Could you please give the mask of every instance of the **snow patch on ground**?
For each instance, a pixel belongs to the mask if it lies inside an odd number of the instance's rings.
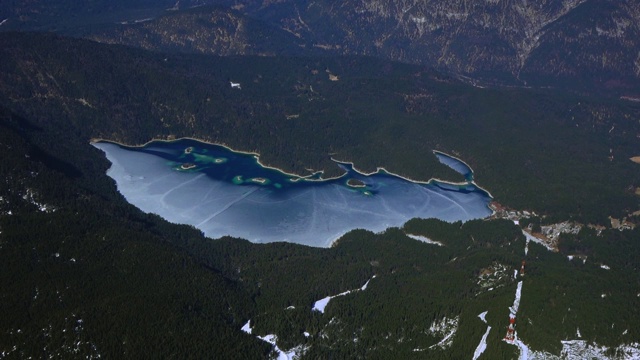
[[[619,355],[621,355],[626,359],[640,359],[640,343],[636,342],[630,344],[622,345],[616,348],[617,351]]]
[[[315,302],[313,307],[312,310],[322,312],[320,313],[324,313],[325,309],[332,297],[336,297],[334,296],[329,296]],[[337,295],[335,296],[339,296],[341,295]]]
[[[488,311],[484,311],[484,312],[478,315],[478,316],[485,324],[487,323],[486,318],[486,314],[487,316]]]
[[[248,334],[252,334],[252,329],[250,325],[250,320],[240,329],[244,332]]]
[[[42,212],[51,213],[56,211],[57,210],[54,206],[42,203],[36,200],[39,197],[37,193],[31,189],[27,188],[25,194],[22,196],[23,200],[27,201],[31,203],[37,207]]]
[[[487,326],[487,330],[486,331],[481,339],[481,340],[474,352],[474,355],[472,360],[477,360],[480,356],[486,349],[487,346],[486,341],[488,335],[491,329],[491,326]],[[486,311],[485,313],[482,314],[486,314]]]
[[[611,356],[606,354],[610,349],[609,347],[596,344],[590,344],[585,340],[569,340],[565,341],[561,341],[562,347],[560,358],[564,360],[575,360],[590,359],[603,360],[626,359],[640,359],[640,343],[632,343],[619,346],[613,349],[615,355]]]
[[[522,342],[522,341],[518,339],[517,334],[516,334],[515,338],[515,342],[518,347],[520,351],[519,360],[528,360],[529,358],[530,351],[527,345]]]
[[[521,297],[522,285],[523,281],[519,281],[517,287],[514,301],[513,306],[509,308],[510,310],[510,316],[515,317],[517,313],[518,310]]]
[[[459,320],[459,316],[453,318],[446,318],[446,317],[439,321],[434,321],[431,325],[427,332],[428,334],[443,336],[443,339],[439,342],[429,347],[431,349],[438,347],[444,349],[448,348],[452,345],[454,336],[457,331],[458,327]]]
[[[536,237],[524,230],[522,230],[522,232],[525,237],[527,242],[531,241],[541,245],[548,249],[550,251],[555,251],[557,250],[550,245],[544,242],[543,240]],[[525,246],[525,251],[529,251],[528,250],[528,245],[526,248]],[[525,253],[526,256],[526,252]]]
[[[353,292],[362,291],[366,290],[370,281],[376,277],[376,275],[375,275],[365,283],[362,287],[358,289],[350,290],[344,292],[333,296],[328,296],[315,302],[312,311],[318,311],[322,313],[324,313],[326,307],[331,299],[336,297],[343,296],[349,294]]]
[[[276,354],[278,360],[290,360],[299,359],[306,351],[308,347],[301,345],[295,347],[287,351],[284,351],[279,348],[276,343],[277,341],[277,336],[273,334],[269,334],[264,336],[255,336],[264,341],[269,343],[273,346],[273,350]],[[241,329],[244,333],[252,334],[252,329],[250,325],[250,319]],[[305,332],[305,337],[309,334]]]
[[[610,270],[610,267],[608,265],[602,264],[600,266],[601,268],[606,270]]]
[[[590,359],[608,359],[609,357],[605,355],[605,351],[609,349],[605,346],[600,347],[596,345],[592,345],[588,344],[586,340],[570,340],[566,341],[561,341],[563,347],[561,353],[561,358],[569,360]]]
[[[411,234],[406,233],[406,237],[407,236],[415,240],[421,241],[422,242],[439,246],[444,246],[444,244],[440,242],[432,240],[424,236]]]
[[[481,289],[480,293],[484,291],[484,290],[489,291],[502,286],[507,283],[510,276],[508,269],[505,265],[495,262],[491,266],[484,268],[480,270],[480,275],[478,276],[477,285],[479,285]]]
[[[632,343],[619,346],[613,349],[614,355],[610,356],[606,354],[610,349],[605,346],[601,346],[597,344],[590,344],[585,340],[571,340],[561,341],[562,345],[562,349],[559,356],[546,352],[535,351],[531,352],[526,345],[516,338],[513,345],[518,345],[521,352],[518,360],[582,360],[586,359],[595,360],[625,360],[640,359],[640,343]]]

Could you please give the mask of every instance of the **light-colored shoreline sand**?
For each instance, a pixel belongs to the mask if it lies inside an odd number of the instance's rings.
[[[630,160],[634,162],[635,163],[636,163],[640,164],[640,156],[633,156],[635,157],[631,157]]]
[[[232,152],[240,154],[252,155],[257,161],[257,162],[261,167],[278,171],[286,175],[297,177],[303,179],[314,175],[318,172],[310,175],[299,175],[294,173],[290,173],[281,169],[271,166],[262,163],[259,158],[260,154],[256,152],[239,150],[236,150],[225,144],[212,142],[190,137],[183,137],[170,140],[155,138],[148,141],[140,145],[133,145],[125,144],[121,142],[102,138],[93,138],[90,140],[90,144],[101,142],[106,142],[115,144],[126,147],[135,148],[142,148],[154,142],[163,142],[167,143],[176,142],[182,140],[190,140],[206,144],[220,146]],[[330,179],[321,179],[325,181]],[[324,173],[323,171],[319,171],[319,172]]]
[[[339,179],[348,174],[345,172],[339,176],[317,179],[308,179],[318,173],[325,173],[321,170],[309,175],[302,176],[297,174],[288,172],[278,168],[264,164],[260,160],[260,154],[255,152],[236,150],[225,144],[212,142],[190,137],[183,137],[170,140],[154,138],[141,145],[129,145],[117,141],[100,138],[92,138],[89,143],[106,142],[111,143],[126,147],[135,148],[141,148],[153,142],[162,142],[169,143],[184,140],[190,140],[206,144],[219,146],[223,147],[232,152],[242,154],[252,155],[256,160],[258,164],[264,168],[275,170],[287,175],[299,178],[306,181],[314,181],[321,182]],[[382,171],[412,183],[429,185],[435,182],[456,186],[473,185],[479,189],[487,193],[490,198],[494,198],[490,192],[476,184],[474,180],[470,182],[453,182],[433,177],[426,181],[415,180],[389,171],[383,167],[377,167],[375,171],[368,173],[357,169],[354,163],[349,161],[343,161],[330,157],[331,160],[337,163],[346,164],[350,165],[354,171],[362,175],[367,176],[378,174]],[[457,160],[465,164],[473,174],[473,169],[464,161],[441,151],[433,150],[433,151]]]

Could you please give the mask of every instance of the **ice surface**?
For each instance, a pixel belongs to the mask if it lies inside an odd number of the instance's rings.
[[[259,166],[247,167],[247,161],[257,162],[252,156],[214,149],[211,144],[199,154],[186,152],[181,144],[206,144],[183,142],[152,144],[142,148],[128,148],[108,142],[94,143],[96,147],[104,151],[112,165],[107,174],[115,180],[119,191],[131,203],[146,212],[157,214],[171,222],[192,225],[203,231],[206,236],[217,238],[227,235],[244,238],[257,243],[284,241],[326,248],[335,240],[350,230],[360,228],[378,232],[390,227],[399,227],[412,218],[436,218],[447,221],[469,220],[488,216],[492,213],[487,206],[491,198],[487,193],[472,184],[456,185],[434,182],[427,184],[411,182],[384,172],[371,175],[359,174],[344,165],[349,177],[363,181],[367,188],[359,189],[346,185],[347,178],[322,181],[307,181]],[[175,170],[179,156],[191,156],[207,165],[193,170]],[[230,159],[216,164],[210,154],[215,151]],[[235,183],[218,179],[225,176],[234,179]],[[272,176],[263,184],[257,183],[265,176]],[[235,162],[244,164],[245,168],[234,168]],[[268,174],[257,177],[250,174]],[[184,167],[193,163],[183,162]]]

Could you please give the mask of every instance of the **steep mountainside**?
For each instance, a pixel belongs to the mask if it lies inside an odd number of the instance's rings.
[[[140,24],[118,25],[95,30],[84,31],[80,34],[99,41],[121,43],[151,49],[196,52],[215,54],[268,54],[320,50],[332,54],[354,54],[374,56],[392,60],[432,66],[475,83],[486,85],[548,86],[615,95],[640,96],[640,5],[638,1],[584,0],[509,1],[501,0],[479,2],[453,1],[392,1],[388,0],[310,1],[281,1],[277,2],[220,0],[215,2],[230,7],[226,10],[205,8],[192,9],[187,13],[177,12]],[[261,20],[265,23],[250,21],[247,17]],[[242,17],[232,7],[247,16]]]
[[[640,8],[638,1],[620,1],[610,2],[601,0],[588,2],[547,27],[542,32],[536,46],[524,60],[520,75],[529,85],[541,85],[554,81],[563,82],[565,87],[571,87],[572,84],[586,87],[593,83],[607,90],[616,89],[625,94],[640,95],[637,80],[640,76]]]
[[[188,52],[221,55],[260,55],[264,56],[283,55],[311,55],[324,53],[321,49],[306,46],[303,40],[284,30],[246,16],[236,11],[224,8],[206,6],[168,14],[153,20],[105,27],[101,30],[85,28],[86,36],[99,42],[123,44],[153,50],[167,52]]]
[[[637,90],[639,76],[637,61],[640,37],[640,2],[633,1],[577,0],[515,1],[499,0],[478,2],[456,1],[409,1],[367,0],[334,1],[328,0],[319,2],[287,2],[269,3],[258,1],[248,4],[244,1],[231,3],[251,15],[278,25],[304,38],[314,39],[315,45],[335,49],[343,53],[356,53],[380,56],[394,60],[432,65],[440,69],[490,82],[496,80],[504,83],[523,84],[518,75],[523,72],[530,74],[530,78],[544,73],[546,81],[540,85],[554,85],[568,77],[576,79],[590,75],[590,84],[615,80],[617,87],[634,85]],[[536,49],[550,49],[560,53],[547,53]]]

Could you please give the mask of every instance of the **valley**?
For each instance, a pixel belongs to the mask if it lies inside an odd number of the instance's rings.
[[[640,356],[640,277],[637,269],[640,257],[640,168],[637,163],[640,110],[636,60],[638,10],[635,3],[600,0],[470,4],[455,2],[252,2],[197,2],[98,1],[77,6],[61,1],[0,4],[0,314],[0,358],[177,358],[442,359],[631,359]]]

